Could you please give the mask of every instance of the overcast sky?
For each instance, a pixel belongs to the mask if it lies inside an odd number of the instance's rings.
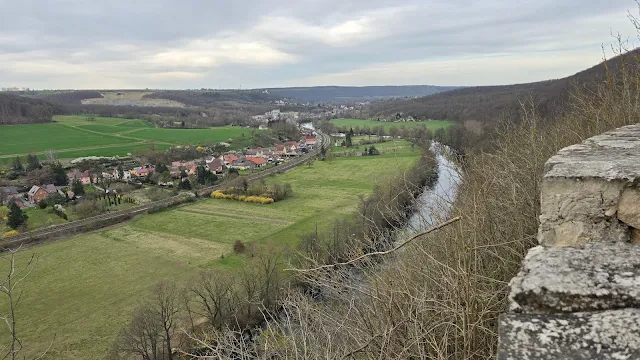
[[[596,64],[602,59],[601,45],[612,43],[611,32],[618,32],[635,41],[637,36],[627,17],[628,10],[637,15],[637,5],[630,0],[156,0],[0,0],[0,87],[15,86],[37,88],[240,88],[324,85],[394,85],[405,84],[472,85],[506,84],[564,77]]]

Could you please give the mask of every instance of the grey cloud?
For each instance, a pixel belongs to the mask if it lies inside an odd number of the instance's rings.
[[[635,7],[632,0],[486,0],[482,1],[460,0],[311,0],[301,1],[269,0],[214,0],[118,0],[98,2],[75,0],[0,0],[0,62],[6,63],[0,70],[0,86],[63,87],[147,87],[158,86],[176,88],[208,86],[276,86],[332,74],[354,73],[383,64],[430,61],[537,52],[542,56],[591,48],[594,53],[599,51],[599,44],[609,39],[609,29],[630,31],[624,12]],[[499,69],[495,69],[495,84],[519,81],[512,75],[501,77]],[[89,74],[93,68],[103,77]],[[460,78],[452,78],[450,83],[460,83]],[[391,73],[386,83],[395,82]]]

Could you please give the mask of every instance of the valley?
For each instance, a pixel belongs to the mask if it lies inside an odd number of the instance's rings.
[[[28,249],[17,254],[21,263],[33,254],[41,255],[31,278],[23,284],[24,296],[18,312],[23,327],[31,330],[22,336],[27,358],[47,349],[50,334],[56,334],[56,341],[47,358],[82,359],[98,357],[106,352],[121,328],[127,325],[133,310],[150,290],[150,286],[158,280],[165,278],[187,283],[202,270],[209,269],[224,272],[237,272],[250,265],[254,255],[295,249],[300,237],[318,227],[322,231],[331,227],[335,220],[351,216],[359,203],[359,197],[368,195],[376,185],[398,176],[415,163],[420,153],[418,148],[413,149],[404,139],[380,143],[381,155],[365,157],[336,157],[323,161],[315,161],[311,166],[303,165],[286,173],[268,179],[267,183],[290,183],[294,193],[292,197],[270,205],[250,204],[227,200],[210,199],[158,213],[146,215],[124,224]],[[244,254],[235,253],[232,246],[239,239],[250,249]]]

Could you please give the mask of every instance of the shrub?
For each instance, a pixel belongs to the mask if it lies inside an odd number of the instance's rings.
[[[211,193],[211,198],[218,199],[235,200],[250,203],[269,204],[274,203],[274,199],[269,197],[259,196],[250,196],[231,194],[224,194],[221,190],[217,190]]]
[[[14,236],[18,235],[20,233],[16,230],[12,230],[5,232],[2,236],[3,240],[4,239]]]
[[[233,248],[235,253],[244,253],[246,249],[246,247],[244,243],[240,240],[237,240],[234,244]]]
[[[104,207],[100,202],[91,200],[82,200],[75,206],[73,212],[77,214],[83,218],[85,218],[101,214],[105,211]]]

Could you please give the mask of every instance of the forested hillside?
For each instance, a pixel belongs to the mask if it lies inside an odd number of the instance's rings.
[[[173,100],[187,105],[196,106],[214,106],[226,102],[253,103],[267,103],[271,101],[283,99],[282,97],[258,90],[202,90],[198,91],[192,90],[171,90],[169,91],[160,91],[145,95],[144,98],[161,99]]]
[[[288,88],[274,88],[266,89],[269,93],[292,99],[308,102],[322,102],[335,103],[359,101],[366,101],[393,98],[400,98],[425,96],[455,89],[458,87],[435,86],[427,85],[411,85],[407,86],[367,86],[359,87],[337,86],[300,87]]]
[[[91,90],[79,90],[75,91],[66,91],[60,92],[39,96],[40,99],[57,104],[64,105],[78,105],[82,104],[82,100],[96,98],[101,98],[103,97],[101,93],[97,91]]]
[[[0,93],[0,125],[7,124],[18,124],[37,123],[50,122],[53,115],[63,113],[63,109],[56,105],[43,101],[15,95]]]
[[[594,90],[595,86],[605,80],[607,67],[616,71],[622,68],[623,64],[633,64],[640,51],[635,50],[626,54],[612,59],[566,78],[530,83],[500,86],[486,86],[465,88],[411,100],[383,102],[373,104],[370,109],[372,116],[393,115],[399,113],[417,117],[422,119],[427,118],[458,121],[477,120],[486,123],[492,123],[497,121],[501,118],[517,117],[521,111],[521,102],[535,103],[537,113],[542,117],[549,119],[566,112],[568,108],[569,92],[576,87],[587,87],[586,91]]]

